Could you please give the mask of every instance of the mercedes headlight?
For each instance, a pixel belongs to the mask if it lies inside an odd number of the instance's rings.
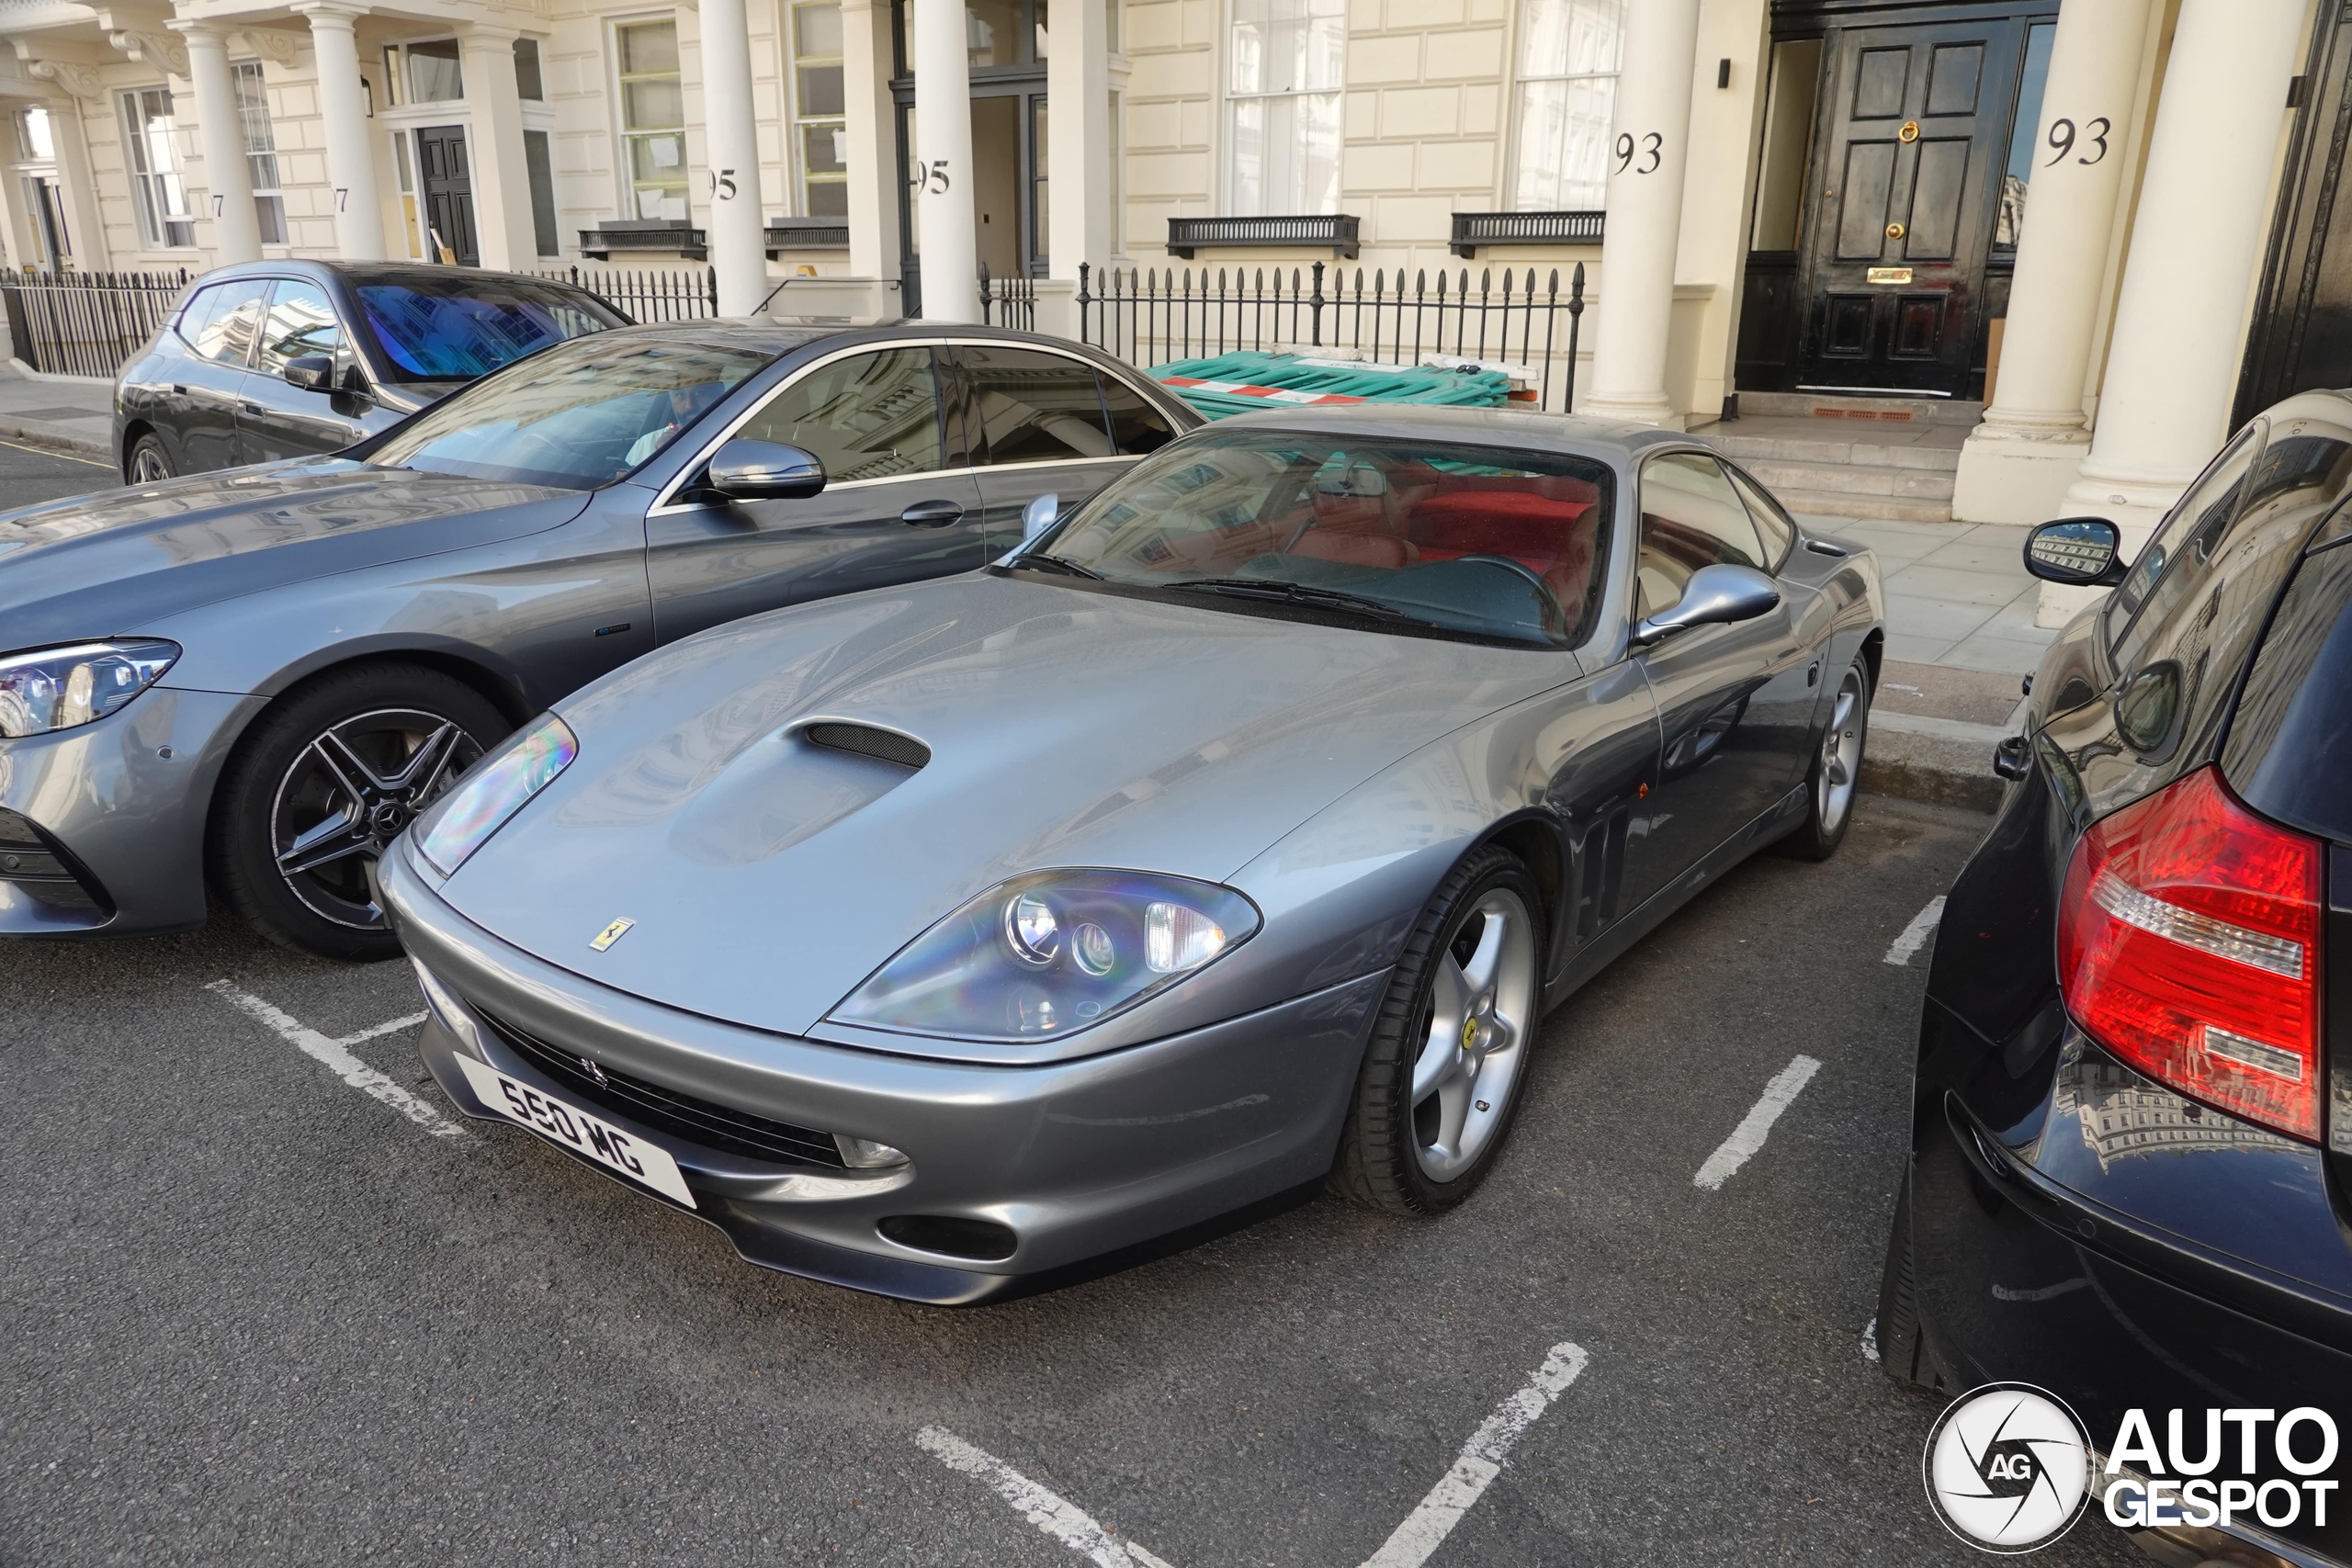
[[[181,655],[180,645],[162,639],[127,639],[92,642],[0,656],[0,738],[20,738],[74,728],[96,720],[119,709],[160,678]]]
[[[971,900],[910,943],[831,1012],[834,1021],[884,1030],[971,1041],[1014,1043],[1067,1035],[1126,1010],[1200,970],[1257,931],[1261,916],[1248,898],[1225,886],[1180,877],[1118,870],[1061,870],[1029,874],[1000,885]]]
[[[579,753],[575,736],[560,719],[550,715],[513,737],[483,759],[416,822],[412,830],[420,854],[446,877],[453,873],[524,805],[556,778]]]

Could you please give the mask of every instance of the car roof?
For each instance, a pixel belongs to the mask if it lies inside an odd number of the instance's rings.
[[[1283,409],[1236,415],[1215,423],[1213,429],[1257,429],[1325,434],[1342,432],[1408,440],[1453,439],[1475,444],[1528,447],[1628,464],[1647,449],[1668,445],[1692,445],[1681,433],[1641,424],[1566,414],[1521,410],[1368,402],[1351,405]]]

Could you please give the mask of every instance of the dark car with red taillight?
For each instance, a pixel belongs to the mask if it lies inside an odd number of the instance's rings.
[[[2238,432],[2126,567],[2116,525],[2092,517],[2045,524],[2028,537],[2027,566],[2045,581],[2111,590],[2071,621],[2033,678],[2024,732],[2000,747],[1995,768],[2011,781],[1992,829],[1948,893],[1921,1018],[1910,1156],[1898,1193],[1876,1331],[1885,1370],[1901,1382],[1953,1394],[1996,1381],[2032,1383],[2058,1394],[2081,1416],[2099,1460],[2093,1506],[2169,1562],[2352,1562],[2352,1453],[2338,1434],[2352,1418],[2352,1010],[2329,1006],[2352,978],[2352,393],[2314,392],[2278,404]]]

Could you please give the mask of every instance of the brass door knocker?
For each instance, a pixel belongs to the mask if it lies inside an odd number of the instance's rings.
[[[1894,222],[1887,225],[1885,231],[1886,237],[1892,241],[1900,241],[1905,237],[1906,231],[1905,225],[1900,222]]]
[[[1905,143],[1915,142],[1918,138],[1921,130],[1917,120],[1911,120],[1905,123],[1898,131],[1898,140]]]

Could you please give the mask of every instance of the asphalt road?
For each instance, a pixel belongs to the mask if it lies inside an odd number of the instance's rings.
[[[1564,1344],[1585,1360],[1431,1559],[1434,1565],[1980,1562],[1930,1516],[1920,1491],[1920,1449],[1938,1409],[1893,1387],[1864,1355],[1903,1131],[1924,957],[1890,964],[1888,945],[1963,862],[1984,819],[1871,798],[1838,859],[1818,867],[1769,856],[1734,872],[1551,1018],[1513,1143],[1487,1189],[1442,1223],[1398,1224],[1327,1199],[1183,1254],[1051,1295],[968,1313],[910,1307],[750,1268],[710,1228],[644,1201],[510,1127],[438,1137],[288,1042],[345,1039],[419,1010],[405,966],[341,967],[280,953],[223,917],[202,933],[116,944],[0,947],[0,1562],[295,1562],[1071,1564],[1083,1561],[985,1484],[917,1445],[930,1427],[975,1445],[1175,1568],[1354,1568],[1383,1546],[1492,1410]],[[1751,1158],[1710,1192],[1693,1176],[1799,1054],[1822,1063]],[[345,1048],[446,1114],[413,1053],[413,1024]],[[2142,1562],[2096,1514],[2041,1561],[2065,1565]],[[222,979],[290,1016],[275,1031],[209,987]]]
[[[48,448],[13,437],[0,436],[0,512],[119,485],[116,470],[106,460],[96,456]]]

